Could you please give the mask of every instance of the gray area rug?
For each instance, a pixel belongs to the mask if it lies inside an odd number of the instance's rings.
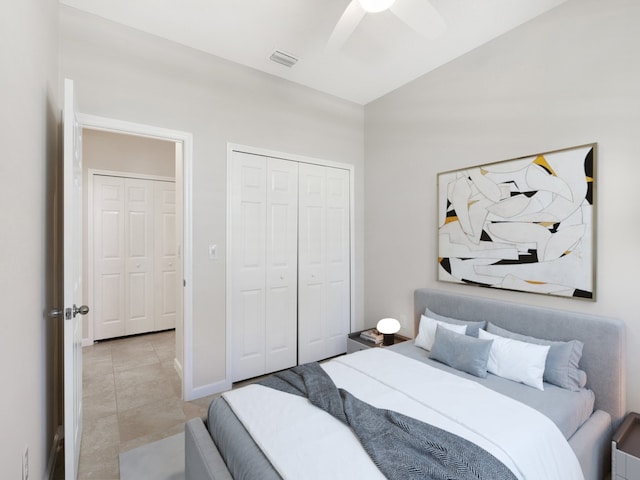
[[[185,480],[185,471],[184,433],[180,433],[136,448],[119,454],[120,470],[120,480]]]

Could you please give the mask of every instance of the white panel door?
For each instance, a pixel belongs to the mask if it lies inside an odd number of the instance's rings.
[[[124,179],[119,177],[95,175],[93,183],[93,213],[94,229],[93,234],[94,276],[93,283],[95,308],[93,309],[94,335],[95,340],[117,337],[125,335],[125,278],[123,268],[125,255],[124,250],[124,226],[125,222],[124,201]]]
[[[85,315],[89,309],[81,303],[83,294],[82,283],[82,161],[81,130],[78,124],[73,81],[65,78],[64,87],[63,133],[63,231],[64,241],[63,264],[63,293],[64,307],[62,312],[51,312],[55,314],[64,313],[64,425],[65,447],[65,480],[77,480],[82,431],[83,396],[82,391],[82,321],[78,314]]]
[[[154,327],[153,298],[154,275],[153,238],[153,229],[154,223],[153,208],[154,190],[152,181],[148,180],[125,178],[125,261],[124,268],[126,281],[125,286],[125,334],[129,335],[146,332],[153,331]]]
[[[265,158],[234,151],[231,164],[230,207],[230,225],[232,242],[229,246],[230,254],[231,284],[232,354],[232,382],[264,374],[265,370],[266,271],[266,189],[267,167]]]
[[[237,381],[290,367],[298,363],[306,363],[345,353],[347,337],[351,323],[350,246],[350,170],[277,159],[233,151],[229,168],[230,236],[229,248],[230,310],[232,381]]]
[[[266,340],[265,374],[294,366],[297,361],[297,242],[298,164],[295,162],[272,158],[267,158],[266,217],[266,259],[265,263],[266,275]]]
[[[324,320],[326,316],[325,261],[325,167],[307,164],[301,164],[299,168],[299,262],[298,266],[299,288],[298,356],[301,364],[325,358],[325,335]]]
[[[338,355],[346,352],[346,343],[351,324],[350,277],[350,184],[349,171],[336,168],[326,168],[325,253],[326,309],[325,327],[326,357]]]
[[[154,181],[154,273],[154,303],[155,321],[154,330],[163,330],[175,328],[176,324],[177,289],[178,288],[176,272],[177,253],[176,244],[176,203],[175,182]]]
[[[301,163],[299,170],[299,256],[298,271],[299,279],[298,334],[298,360],[300,364],[319,360],[346,352],[346,341],[350,328],[350,212],[349,171],[341,169]]]

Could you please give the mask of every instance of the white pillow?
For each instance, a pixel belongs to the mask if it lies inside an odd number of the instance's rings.
[[[431,351],[434,342],[437,326],[440,325],[444,328],[457,333],[464,334],[466,333],[467,325],[456,325],[433,319],[422,314],[420,321],[418,334],[415,340],[415,345],[422,348]]]
[[[503,337],[489,333],[481,329],[479,333],[479,339],[493,340],[486,370],[496,375],[531,386],[543,391],[543,377],[549,346],[537,345]]]

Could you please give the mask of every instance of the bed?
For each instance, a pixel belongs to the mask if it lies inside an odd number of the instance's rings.
[[[586,376],[586,388],[566,389],[547,383],[545,370],[544,391],[490,374],[482,379],[428,358],[431,352],[408,342],[385,349],[373,349],[337,358],[322,366],[339,386],[344,382],[355,395],[380,407],[394,409],[413,417],[438,424],[454,419],[451,430],[463,436],[467,435],[517,473],[518,478],[543,478],[540,464],[576,464],[581,476],[588,480],[603,479],[610,466],[610,442],[612,433],[625,416],[625,330],[621,321],[596,316],[511,303],[429,289],[418,289],[414,294],[417,340],[422,336],[423,314],[438,321],[473,322],[490,320],[492,331],[561,342],[581,342],[583,346],[579,366]],[[294,396],[265,387],[252,385],[226,393],[211,404],[207,419],[192,419],[185,426],[186,479],[312,478],[366,478],[375,478],[379,473],[364,451],[356,452],[343,432],[324,425],[326,414],[303,399],[287,399]],[[482,401],[502,407],[505,424],[517,425],[518,438],[511,440],[485,438],[484,429],[493,431],[493,422],[487,425]],[[421,404],[423,396],[457,410],[432,419]],[[456,431],[458,414],[468,421],[470,434]],[[559,412],[555,407],[565,396],[575,403]],[[544,428],[540,433],[519,426],[525,420]],[[543,448],[549,443],[551,452],[522,453],[528,447]],[[557,455],[555,459],[535,462],[529,461],[544,454]],[[454,384],[436,388],[442,379]],[[442,327],[438,327],[438,338],[445,338]],[[502,452],[504,445],[512,445],[514,450]],[[538,440],[549,435],[555,443]],[[433,352],[447,343],[432,345]],[[316,434],[302,436],[309,429]],[[430,379],[416,383],[413,378]]]

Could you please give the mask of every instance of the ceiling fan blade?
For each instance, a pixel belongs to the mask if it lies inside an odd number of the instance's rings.
[[[405,23],[417,32],[423,36],[430,39],[436,38],[443,33],[446,27],[446,23],[440,14],[431,4],[428,0],[396,0],[390,8],[391,11]]]
[[[361,6],[358,0],[352,0],[337,23],[330,37],[326,47],[326,51],[336,51],[340,49],[359,24],[366,13],[364,9]]]

